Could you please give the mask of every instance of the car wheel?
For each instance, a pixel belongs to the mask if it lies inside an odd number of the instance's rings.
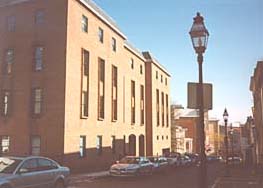
[[[55,187],[53,188],[65,188],[64,182],[62,180],[58,180],[55,184]]]

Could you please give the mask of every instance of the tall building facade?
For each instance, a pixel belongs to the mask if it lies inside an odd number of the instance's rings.
[[[263,61],[258,61],[255,69],[251,78],[250,85],[250,91],[252,92],[253,100],[253,124],[255,125],[254,130],[255,128],[255,138],[254,145],[255,143],[256,163],[259,164],[263,165],[263,78]]]
[[[43,155],[53,158],[74,169],[97,168],[108,167],[110,163],[125,155],[143,155],[167,152],[170,148],[170,120],[169,115],[170,97],[170,75],[148,52],[142,53],[132,46],[113,20],[95,4],[90,0],[43,1],[37,0],[13,0],[0,2],[0,56],[2,60],[0,81],[1,101],[0,131],[2,154],[11,155]],[[160,115],[160,127],[155,124],[157,111]],[[155,80],[152,72],[158,72],[160,78]],[[159,100],[155,95],[159,89]],[[155,139],[158,133],[161,139]],[[152,78],[147,77],[152,74]]]

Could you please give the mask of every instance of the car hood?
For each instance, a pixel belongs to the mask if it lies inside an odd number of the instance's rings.
[[[137,164],[114,164],[116,165],[112,165],[111,169],[132,169],[137,168],[140,166]]]

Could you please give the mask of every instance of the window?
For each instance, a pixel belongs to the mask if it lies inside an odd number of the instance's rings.
[[[6,49],[5,56],[5,66],[3,70],[5,74],[11,74],[13,65],[14,63],[14,49],[8,49],[7,51]]]
[[[143,74],[143,67],[144,66],[140,65],[140,74]]]
[[[115,154],[116,152],[116,137],[114,136],[110,137],[112,138],[112,153]]]
[[[98,119],[100,120],[104,119],[104,106],[105,96],[104,98],[105,94],[105,62],[104,60],[99,58],[98,67]]]
[[[130,60],[131,68],[134,69],[134,59],[131,58]]]
[[[4,116],[8,116],[10,114],[11,102],[11,96],[9,91],[4,90],[2,91],[1,106],[1,112],[3,113],[0,113]]]
[[[160,124],[160,119],[159,106],[159,91],[157,88],[156,93],[156,109],[157,115],[156,113],[157,119],[157,126],[161,125]]]
[[[81,105],[81,117],[83,118],[88,117],[89,95],[89,52],[83,49],[82,50],[82,68],[83,72],[82,79],[82,88]]]
[[[124,134],[123,139],[123,154],[125,157],[126,153],[126,136]]]
[[[48,170],[57,169],[58,168],[56,164],[50,160],[46,159],[39,158],[38,161],[38,170],[40,171],[44,170]]]
[[[19,173],[28,173],[38,171],[38,168],[37,159],[29,159],[28,161],[27,159],[19,170]]]
[[[8,153],[10,149],[10,137],[8,136],[1,136],[1,144],[2,148],[1,152],[4,153]]]
[[[144,123],[144,87],[142,84],[140,87],[140,97],[141,101],[140,99],[140,105],[141,119],[141,125],[145,124]]]
[[[14,16],[10,16],[8,17],[7,18],[7,30],[10,32],[14,32],[15,31],[16,23],[16,17]]]
[[[161,96],[161,104],[162,102],[161,106],[162,104],[161,108],[162,112],[161,111],[162,115],[162,126],[164,126],[164,94],[162,91]]]
[[[38,71],[42,70],[43,66],[43,58],[44,48],[42,46],[38,46],[37,48],[36,46],[35,53],[35,70]]]
[[[80,156],[81,157],[85,157],[86,155],[86,136],[80,136],[80,147],[79,145],[80,149],[80,154],[79,152]]]
[[[166,137],[167,141],[168,139],[168,134]]]
[[[132,80],[131,83],[131,124],[135,124],[135,81]]]
[[[114,38],[112,38],[112,49],[115,53],[116,51],[116,47],[117,49],[116,43],[116,39]]]
[[[156,71],[156,79],[158,79],[158,71]]]
[[[45,18],[45,14],[43,10],[38,10],[37,12],[36,10],[35,17],[35,23],[38,25],[40,25],[44,23]]]
[[[38,88],[34,88],[36,89],[33,89],[33,114],[35,115],[39,115],[41,113],[42,103],[42,89]]]
[[[82,15],[82,22],[81,20],[82,27],[82,31],[87,33],[88,31],[88,18],[86,16]]]
[[[166,94],[166,127],[169,127],[169,107],[168,94]]]
[[[162,140],[164,140],[164,136],[162,134]]]
[[[117,67],[113,65],[112,66],[112,121],[116,121],[117,119],[117,74],[118,76],[117,71]]]
[[[97,136],[96,147],[98,156],[99,155],[103,154],[102,153],[102,136]]]
[[[167,78],[165,78],[165,85],[167,85]]]
[[[35,156],[36,156],[40,155],[41,147],[41,141],[40,136],[32,136],[31,139],[31,154]]]
[[[157,136],[157,140],[159,140],[159,136]]]
[[[161,84],[163,81],[163,75],[161,75]]]
[[[82,117],[87,117],[88,115],[88,92],[86,91],[82,91],[82,100],[81,107],[82,113]]]
[[[104,40],[104,33],[103,29],[99,27],[98,34],[99,40],[102,44]]]
[[[83,74],[86,76],[90,75],[89,74],[89,52],[83,49],[82,51],[83,55],[82,53],[83,57],[83,64],[82,62],[83,66]]]

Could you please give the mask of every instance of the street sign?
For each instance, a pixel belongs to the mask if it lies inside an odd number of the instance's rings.
[[[198,83],[194,83],[190,82],[188,84],[188,99],[187,108],[192,109],[198,109],[198,99],[197,101],[198,95]],[[212,108],[212,84],[207,83],[203,83],[203,96],[204,106],[204,110],[211,110]]]

